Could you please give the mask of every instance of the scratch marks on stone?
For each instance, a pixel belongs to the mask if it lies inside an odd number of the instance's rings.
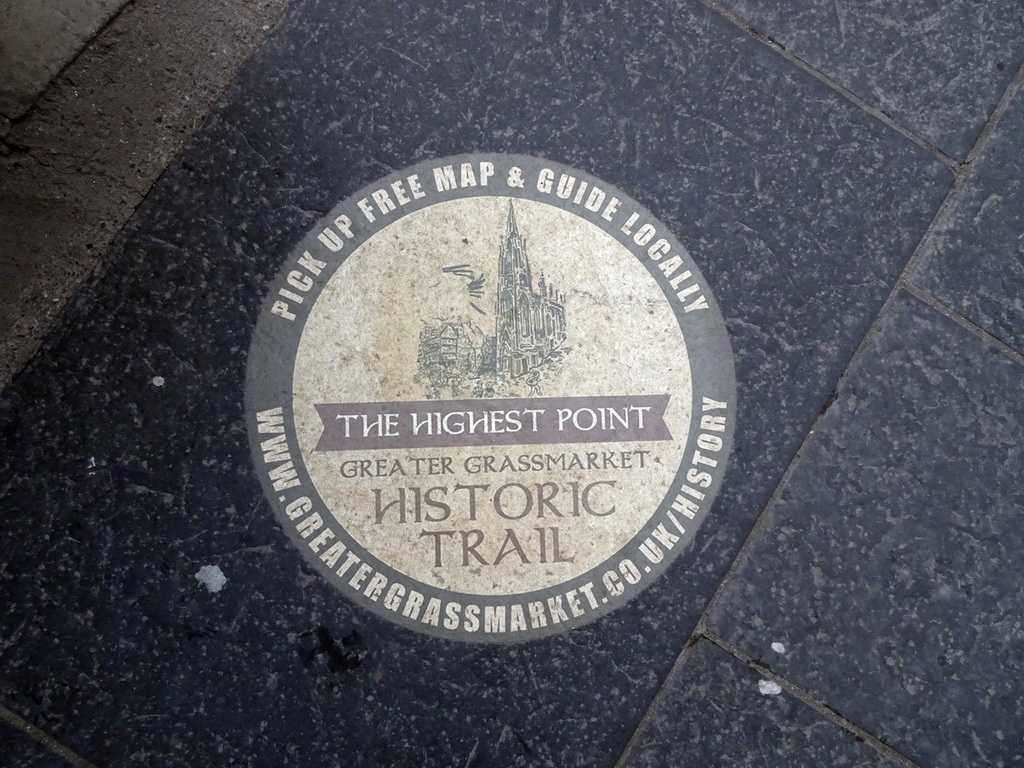
[[[265,167],[270,167],[270,164],[265,156],[255,148],[248,138],[243,130],[234,124],[230,124],[232,131],[237,134],[242,141],[250,150],[254,154],[259,157]]]
[[[605,650],[584,645],[581,644],[571,637],[571,635],[567,635],[565,639],[569,644],[586,652],[600,657],[604,659],[619,673],[634,685],[641,686],[644,682],[633,677],[618,665],[613,654]]]
[[[296,205],[285,205],[281,209],[294,213],[299,217],[315,223],[326,216],[326,212],[307,209]],[[295,193],[302,191],[298,189],[279,189],[275,191],[289,193],[290,192]]]
[[[260,511],[261,507],[265,502],[261,500],[252,504],[249,516],[244,526],[247,530],[251,527],[252,523],[255,518],[256,514]]]
[[[145,240],[166,249],[171,250],[177,253],[184,253],[183,249],[179,246],[164,239],[150,233],[147,233],[144,237]]]
[[[209,534],[209,529],[204,529],[204,530],[190,536],[186,538],[175,539],[173,543],[177,546],[178,545],[192,541],[198,538]]]
[[[738,335],[741,330],[758,338],[766,338],[768,334],[764,329],[757,325],[738,318],[730,318],[727,322],[727,326],[731,334]]]
[[[503,75],[502,80],[502,85],[507,84],[509,74],[513,66],[516,65],[521,57],[521,52],[517,51],[512,55]]]
[[[155,489],[143,485],[135,484],[132,487],[137,494],[152,494],[160,496],[164,502],[169,504],[173,502],[174,498],[173,494]]]
[[[428,69],[424,64],[399,51],[389,47],[381,45],[379,49],[387,51],[409,62],[425,71]]]
[[[239,610],[227,629],[228,634],[234,634],[237,630],[239,623],[244,615],[245,615],[249,612],[244,604]]]
[[[507,737],[512,739],[513,733],[511,727],[507,724],[505,724],[500,734],[497,742],[497,746],[499,746],[505,741]]]
[[[742,60],[738,57],[730,63],[721,79],[720,79],[717,90],[720,95],[725,92],[727,84],[733,77],[741,61]]]
[[[833,3],[837,19],[840,38],[840,47],[844,47],[846,40],[846,32],[845,15],[840,4],[839,0],[833,0]]]
[[[258,553],[263,554],[270,553],[273,549],[273,545],[268,543],[268,544],[244,547],[220,554],[221,557],[226,557],[231,555],[240,554]]]
[[[628,146],[627,140],[628,136],[627,120],[620,118],[617,123],[617,127],[619,135],[619,144],[617,150],[620,157],[624,156]]]
[[[607,86],[601,86],[598,90],[586,96],[580,100],[569,110],[569,114],[573,113],[582,106],[593,101],[601,98],[607,89]]]
[[[997,206],[1004,202],[1004,196],[994,193],[987,196],[980,207],[977,213],[972,220],[972,226],[978,226],[979,222],[987,215],[987,210],[992,206]]]
[[[208,731],[215,739],[227,749],[231,751],[233,754],[238,755],[239,753],[238,749],[234,747],[231,743],[218,734],[212,731]]]
[[[6,638],[0,638],[0,650],[5,650],[15,644],[20,638],[24,630],[27,620],[22,620],[15,630]]]
[[[885,70],[888,71],[892,69],[895,61],[904,54],[908,47],[907,44],[897,46],[895,50],[886,57],[885,62]],[[898,106],[890,97],[889,99],[885,99],[886,103],[894,107]],[[885,98],[880,89],[876,87],[874,90],[879,93],[880,98]]]
[[[413,157],[420,158],[424,157],[425,151],[430,143],[436,139],[442,132],[442,128],[434,128],[416,148],[413,153]]]
[[[738,225],[753,236],[762,249],[771,259],[775,264],[779,275],[783,277],[790,285],[795,293],[797,289],[788,273],[784,268],[776,253],[760,235],[758,231],[745,223],[739,220]]]
[[[704,116],[694,115],[693,117],[703,123],[711,125],[715,130],[714,132],[721,138],[726,138],[737,141],[745,147],[749,147],[750,143],[745,139],[734,132],[721,123]],[[711,165],[711,158],[709,150],[705,143],[705,151],[708,157],[709,168]]]

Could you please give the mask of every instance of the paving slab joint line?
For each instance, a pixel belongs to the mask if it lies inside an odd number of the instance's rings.
[[[767,524],[779,498],[799,464],[807,446],[818,429],[829,408],[843,390],[850,376],[878,332],[880,325],[901,291],[906,291],[950,317],[968,330],[974,331],[1020,363],[1019,353],[940,302],[912,285],[910,277],[923,258],[925,246],[933,236],[934,231],[947,217],[960,196],[967,179],[967,174],[959,174],[954,177],[952,186],[923,234],[887,298],[858,346],[808,433],[798,448],[766,505],[759,515],[737,555],[699,620],[695,632],[699,634],[708,634],[708,621],[721,600],[725,590],[746,559],[749,551]],[[968,155],[965,165],[973,161],[982,150],[996,124],[1024,81],[1024,64],[1007,89]]]
[[[907,283],[904,287],[906,291],[922,302],[941,314],[947,317],[965,329],[985,342],[997,348],[1004,354],[1019,364],[1024,365],[1024,353],[1011,346],[944,303],[929,292],[911,283]]]
[[[748,655],[740,649],[714,633],[708,632],[701,634],[703,638],[714,644],[751,668],[764,678],[778,683],[785,691],[835,724],[871,746],[886,757],[895,762],[903,768],[922,768],[919,764],[913,761],[850,720],[837,710],[798,687],[774,671],[769,665]]]
[[[914,131],[899,123],[892,117],[795,54],[781,44],[714,0],[699,0],[702,4],[781,56],[789,62],[817,79],[855,105],[916,144],[953,170],[955,174],[961,173],[963,164]]]
[[[694,632],[688,640],[680,654],[678,655],[668,673],[656,692],[617,761],[614,768],[627,768],[627,764],[636,748],[647,732],[655,715],[675,680],[684,666],[693,648],[702,637]]]
[[[702,637],[710,639],[728,650],[732,647],[708,629],[708,624],[726,590],[770,519],[773,510],[801,460],[806,448],[831,405],[835,400],[876,334],[880,324],[901,291],[905,290],[951,318],[969,330],[973,330],[1020,363],[1022,358],[1017,352],[911,284],[909,277],[922,258],[924,247],[959,197],[968,175],[958,170],[968,167],[982,150],[996,124],[1024,82],[1024,64],[996,106],[963,164],[953,167],[954,178],[950,189],[924,233],[871,325],[858,346],[808,433],[797,449],[768,501],[756,520],[725,575],[706,606],[694,631],[656,692],[616,766],[622,768],[646,731],[657,709],[682,667],[691,648]],[[729,651],[741,659],[743,654],[737,649]],[[717,9],[712,3],[701,0],[711,7]],[[732,23],[741,23],[730,17]],[[903,762],[908,767],[914,763]]]
[[[661,704],[685,665],[694,646],[702,639],[709,641],[755,671],[764,678],[778,683],[786,692],[836,725],[850,733],[856,738],[866,743],[903,768],[920,768],[922,767],[844,716],[839,711],[820,701],[782,677],[761,661],[751,657],[713,632],[700,632],[692,635],[652,700],[617,762],[614,768],[627,768],[630,759],[647,732]]]
[[[981,132],[961,166],[965,171],[975,161],[987,142],[996,125],[1024,84],[1024,64],[1022,64],[1014,78],[1007,87],[996,106],[990,114]]]
[[[23,719],[2,705],[0,705],[0,721],[4,722],[16,729],[24,733],[30,738],[68,762],[76,768],[97,768],[95,766],[71,750],[43,731]]]
[[[939,161],[953,169],[955,176],[954,184],[896,284],[841,378],[835,392],[840,391],[851,369],[859,358],[867,341],[874,336],[879,319],[885,315],[897,293],[902,288],[939,311],[943,311],[962,326],[995,344],[1018,362],[1024,363],[1023,356],[908,281],[907,276],[920,257],[921,245],[929,239],[936,222],[943,218],[962,186],[960,172],[974,160],[1024,78],[1023,66],[993,113],[964,163],[958,162],[788,51],[782,46],[756,30],[710,0],[701,0],[705,5],[774,50],[795,65],[804,70],[936,156]],[[830,708],[817,701],[705,628],[710,612],[720,599],[722,590],[732,577],[737,564],[743,560],[749,543],[755,538],[768,512],[773,508],[780,490],[786,486],[807,442],[827,409],[823,409],[807,437],[796,453],[781,482],[760,516],[748,538],[698,624],[697,630],[685,646],[652,701],[617,765],[623,765],[648,727],[654,713],[696,642],[704,637],[776,682],[797,698],[848,730],[860,736],[907,768],[917,768],[915,764],[865,732]],[[42,731],[0,705],[0,719],[28,735],[74,765],[83,768],[96,768]],[[123,12],[135,3],[130,0],[99,29],[82,50]],[[52,85],[77,56],[50,81]],[[35,109],[34,105],[13,124],[24,119]],[[177,153],[169,166],[177,159]]]
[[[923,247],[930,239],[935,229],[945,222],[970,174],[965,172],[957,178],[951,191],[937,213],[896,284],[897,289],[903,289],[984,341],[996,347],[1017,363],[1024,364],[1024,353],[1000,339],[936,297],[932,293],[912,282],[912,275],[923,260]],[[983,150],[1000,119],[1024,86],[1024,63],[1002,96],[964,162],[962,168],[968,170]],[[883,315],[891,299],[891,294],[878,317]],[[868,334],[869,338],[874,330],[874,324]],[[858,348],[855,361],[860,352]]]

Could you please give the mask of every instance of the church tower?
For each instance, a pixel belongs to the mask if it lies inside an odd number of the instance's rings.
[[[517,377],[523,375],[529,367],[529,361],[525,357],[532,346],[533,334],[531,305],[532,277],[524,238],[519,234],[513,204],[509,201],[507,219],[500,244],[498,272],[496,327],[497,372]]]
[[[542,277],[538,293],[535,289],[525,239],[519,232],[513,205],[510,200],[504,231],[500,241],[496,305],[495,351],[497,373],[515,378],[522,376],[543,363],[565,339],[564,301]]]

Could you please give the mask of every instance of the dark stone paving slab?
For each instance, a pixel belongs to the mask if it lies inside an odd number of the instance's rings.
[[[823,422],[774,512],[713,616],[713,629],[901,752],[925,766],[1010,766],[1024,763],[1024,639],[1020,574],[1024,568],[1024,484],[1021,479],[1022,366],[906,293],[902,294]],[[773,656],[768,646],[776,640],[788,648],[784,657]]]
[[[1024,13],[1016,2],[978,3],[969,0],[890,2],[882,0],[791,0],[779,3],[761,3],[754,0],[726,0],[723,4],[751,25],[891,117],[957,159],[965,158],[1024,59]]]
[[[7,768],[68,768],[70,764],[20,731],[13,728],[5,723],[0,722],[0,766]]]
[[[1018,351],[1024,351],[1024,101],[1019,92],[992,132],[984,149],[972,165],[970,175],[958,200],[928,241],[913,281]]]
[[[729,563],[888,293],[950,185],[950,174],[927,154],[695,2],[649,25],[635,24],[639,7],[603,7],[591,13],[556,4],[542,10],[512,3],[443,3],[388,10],[375,3],[302,2],[256,58],[180,162],[155,188],[99,278],[70,309],[65,325],[6,392],[0,406],[0,486],[5,517],[0,536],[0,687],[5,704],[97,764],[241,765],[259,759],[273,765],[613,765]],[[401,630],[353,607],[309,569],[271,516],[251,467],[242,409],[246,349],[266,286],[295,242],[339,199],[389,171],[429,157],[479,149],[538,154],[580,166],[633,193],[676,232],[705,270],[733,334],[741,399],[734,467],[697,545],[662,579],[623,609],[583,630],[510,648],[450,644]],[[206,564],[220,565],[229,580],[223,591],[211,595],[192,576]]]
[[[839,727],[786,692],[773,693],[766,680],[737,659],[711,643],[703,641],[689,651],[686,661],[670,690],[660,704],[648,729],[626,763],[629,768],[661,768],[679,765],[730,768],[777,765],[789,768],[829,766],[860,768],[896,765],[855,735]]]

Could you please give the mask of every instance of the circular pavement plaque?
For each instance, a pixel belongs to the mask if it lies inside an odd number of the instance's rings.
[[[475,153],[427,162],[383,178],[337,206],[291,253],[269,293],[251,345],[247,385],[247,418],[257,473],[281,522],[303,554],[347,597],[398,624],[451,639],[508,643],[562,632],[612,611],[653,581],[688,544],[719,489],[730,451],[736,411],[733,363],[727,332],[709,287],[686,249],[650,213],[616,188],[578,170],[536,157]]]

